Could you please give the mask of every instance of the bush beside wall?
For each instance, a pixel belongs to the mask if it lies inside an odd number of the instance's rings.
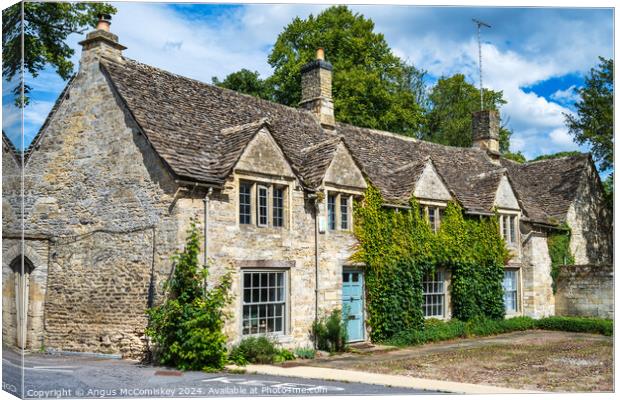
[[[396,346],[409,346],[460,338],[490,336],[504,333],[534,329],[553,330],[573,332],[580,332],[600,334],[608,336],[613,336],[613,321],[604,319],[575,317],[550,317],[537,320],[529,317],[517,317],[509,319],[498,320],[479,318],[465,322],[454,319],[445,322],[434,319],[425,320],[423,330],[412,330],[399,332],[384,343]]]

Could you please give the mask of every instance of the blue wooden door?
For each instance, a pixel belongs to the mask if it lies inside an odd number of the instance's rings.
[[[361,341],[365,339],[364,330],[364,324],[363,295],[364,291],[363,280],[363,274],[359,271],[343,271],[342,299],[343,305],[343,316],[347,330],[348,338],[348,342],[357,341]]]

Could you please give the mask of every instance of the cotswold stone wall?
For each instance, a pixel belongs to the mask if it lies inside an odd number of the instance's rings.
[[[208,251],[211,262],[211,283],[215,283],[229,268],[233,273],[232,293],[235,297],[229,311],[231,316],[224,329],[233,344],[241,339],[242,321],[242,297],[240,277],[244,269],[286,271],[288,279],[286,330],[285,335],[277,338],[282,345],[288,347],[311,346],[310,330],[315,317],[315,288],[314,205],[308,200],[289,170],[280,161],[281,154],[260,134],[249,146],[237,165],[244,167],[243,171],[238,170],[226,183],[222,191],[215,191],[209,203]],[[354,250],[355,239],[351,231],[329,231],[319,234],[319,316],[325,315],[333,309],[342,307],[341,298],[342,271]],[[285,201],[285,226],[281,228],[267,227],[258,227],[254,224],[242,225],[238,223],[238,184],[241,179],[248,181],[279,184],[287,187],[287,197]],[[180,217],[180,241],[191,218],[195,218],[203,230],[203,193],[196,192],[193,198],[181,198],[177,205]],[[320,218],[325,218],[325,204],[321,203]],[[271,176],[265,176],[262,171],[270,171]]]
[[[556,301],[556,314],[567,316],[586,316],[606,318],[613,318],[614,300],[613,275],[613,264],[600,264],[598,265],[573,265],[561,266],[557,282]]]
[[[570,249],[575,259],[575,264],[595,264],[602,263],[611,264],[613,256],[613,213],[606,207],[596,170],[589,166],[583,176],[575,200],[569,208],[566,218],[571,231]]]
[[[551,266],[551,261],[548,252],[546,235],[540,234],[533,234],[526,242],[522,249],[522,255],[521,272],[523,304],[522,310],[524,315],[537,318],[555,315],[555,301],[552,289]]]
[[[137,358],[141,357],[145,346],[143,331],[146,325],[145,311],[148,299],[148,287],[153,273],[156,290],[169,274],[171,267],[170,256],[179,245],[174,200],[178,188],[162,163],[114,93],[96,61],[86,57],[80,71],[71,84],[25,167],[25,236],[43,238],[48,246],[45,271],[37,264],[33,276],[47,288],[42,306],[34,311],[45,316],[44,334],[38,334],[28,347],[38,349],[41,343],[48,349],[107,352]],[[4,298],[10,298],[11,282],[5,279],[3,286]],[[9,316],[3,315],[7,334],[15,325]],[[20,211],[12,203],[3,201],[3,208],[9,208],[16,217]],[[8,335],[4,343],[12,342]]]

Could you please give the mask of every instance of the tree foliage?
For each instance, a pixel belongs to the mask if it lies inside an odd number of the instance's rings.
[[[532,161],[536,161],[566,157],[575,156],[577,156],[583,154],[577,151],[563,151],[561,152],[556,152],[558,153],[540,155],[533,159]]]
[[[216,77],[212,77],[212,83],[215,85],[226,88],[257,97],[268,100],[272,100],[273,98],[271,87],[267,82],[259,77],[259,73],[256,71],[253,72],[247,69],[242,69],[228,75],[222,82]]]
[[[23,2],[23,16],[20,2],[13,5],[2,12],[3,26],[2,38],[3,48],[3,77],[4,81],[10,81],[21,72],[22,52],[22,41],[21,34],[23,26],[24,55],[23,53],[24,71],[35,77],[48,65],[54,68],[57,74],[64,80],[68,79],[73,72],[74,66],[70,59],[75,51],[67,45],[66,40],[70,34],[84,32],[89,26],[94,27],[98,19],[98,14],[115,14],[117,9],[106,3],[33,2]],[[13,90],[17,105],[21,106],[21,81]],[[28,103],[28,94],[32,88],[24,83],[24,104]]]
[[[225,315],[224,308],[230,303],[231,273],[224,275],[219,284],[209,289],[204,288],[208,277],[208,267],[200,265],[199,260],[201,236],[193,220],[190,225],[184,251],[176,253],[173,257],[175,268],[172,278],[164,284],[166,299],[163,304],[154,307],[148,311],[150,319],[146,333],[156,345],[154,353],[157,362],[184,370],[218,370],[224,367],[227,360],[226,337],[223,332]]]
[[[452,146],[465,147],[471,147],[473,142],[472,135],[472,116],[473,112],[480,110],[480,94],[479,89],[467,82],[463,74],[457,74],[451,77],[441,77],[429,93],[430,108],[427,117],[427,124],[422,138],[429,141]],[[484,89],[484,109],[491,110],[499,110],[506,102],[503,98],[503,92]],[[500,151],[506,153],[509,149],[509,140],[511,133],[507,128],[500,127]]]
[[[575,138],[576,142],[580,144],[590,144],[593,156],[600,164],[601,171],[606,171],[613,168],[613,95],[614,91],[613,84],[613,59],[606,59],[599,56],[600,64],[596,67],[591,69],[589,74],[586,78],[584,86],[577,90],[580,98],[575,105],[577,115],[565,114],[566,125]]]
[[[423,298],[422,279],[424,274],[443,268],[451,273],[452,317],[467,320],[481,316],[492,318],[504,318],[504,308],[502,282],[505,263],[509,256],[499,230],[497,218],[466,219],[458,205],[452,203],[446,208],[439,231],[435,234],[427,221],[420,216],[418,205],[413,198],[410,203],[411,209],[398,211],[384,208],[380,192],[370,185],[365,194],[363,203],[356,207],[354,232],[359,244],[353,259],[366,264],[366,276],[368,320],[372,328],[371,337],[373,341],[384,341],[399,332],[424,329],[422,307]]]
[[[521,151],[515,152],[517,153],[508,151],[502,154],[503,157],[510,160],[517,162],[522,164],[523,163],[527,162],[527,158],[523,155]]]
[[[360,126],[386,130],[413,136],[420,130],[423,122],[423,113],[419,102],[425,98],[424,72],[406,63],[393,54],[383,35],[375,32],[373,21],[351,11],[345,6],[333,6],[315,16],[311,15],[306,19],[296,18],[280,33],[268,58],[268,62],[274,69],[273,75],[263,81],[252,73],[235,72],[224,79],[220,85],[235,90],[273,100],[296,108],[301,100],[301,67],[315,58],[317,48],[324,48],[327,60],[334,66],[332,85],[336,120]],[[263,82],[268,89],[263,92]]]

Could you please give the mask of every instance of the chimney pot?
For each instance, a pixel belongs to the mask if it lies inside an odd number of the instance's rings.
[[[316,59],[319,60],[323,61],[325,58],[324,53],[324,49],[322,48],[318,48],[316,54]]]
[[[318,48],[316,54],[316,59],[309,62],[301,68],[301,75],[302,96],[300,104],[301,107],[311,111],[317,116],[322,126],[328,129],[333,129],[335,126],[334,109],[332,97],[332,65],[323,58],[325,58],[323,48]]]
[[[96,29],[101,30],[108,32],[110,31],[111,19],[111,15],[107,14],[100,14],[98,15],[99,19],[96,28]]]

